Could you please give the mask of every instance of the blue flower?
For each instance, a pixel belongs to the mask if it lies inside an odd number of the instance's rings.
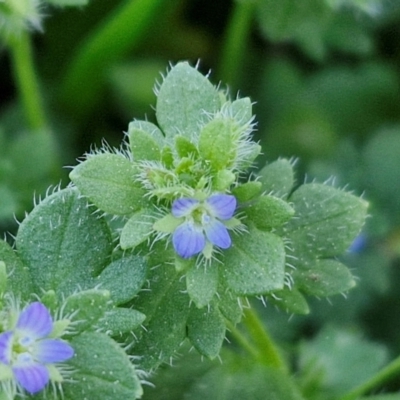
[[[0,368],[3,363],[3,370],[8,371],[7,375],[10,380],[14,380],[16,386],[25,390],[31,394],[41,391],[49,382],[55,372],[58,379],[60,379],[60,375],[54,364],[63,362],[71,358],[74,354],[73,348],[67,343],[61,339],[49,337],[53,330],[53,322],[50,314],[47,308],[41,302],[34,302],[27,306],[19,315],[14,328],[0,334]]]
[[[177,218],[183,218],[184,222],[179,225],[173,233],[172,240],[175,251],[183,258],[189,258],[203,251],[208,243],[223,249],[228,249],[231,245],[231,239],[226,226],[224,223],[232,218],[235,211],[237,202],[235,197],[231,195],[221,194],[215,194],[208,197],[203,203],[193,198],[181,198],[174,201],[172,205],[172,215]]]

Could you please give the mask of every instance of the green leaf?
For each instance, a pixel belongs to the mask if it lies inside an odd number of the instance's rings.
[[[137,246],[141,243],[149,239],[150,234],[154,231],[153,228],[152,212],[148,209],[142,209],[132,215],[128,221],[124,226],[121,233],[120,242],[121,248],[124,250],[131,248],[135,248]]]
[[[4,262],[2,261],[0,261],[0,298],[2,298],[4,293],[5,293],[7,286],[7,275],[6,266]]]
[[[294,215],[294,209],[285,201],[275,197],[265,195],[259,197],[252,202],[244,209],[247,216],[254,224],[258,229],[265,230],[270,230],[273,228],[279,227],[289,220]]]
[[[235,293],[239,295],[252,295],[263,294],[283,288],[285,268],[285,254],[284,245],[282,239],[273,233],[261,231],[254,228],[250,228],[248,233],[235,237],[233,243],[232,247],[225,252],[225,259],[223,265],[221,265],[222,274],[228,287]]]
[[[147,264],[144,258],[136,255],[125,255],[125,256],[109,264],[95,280],[95,286],[110,291],[111,299],[115,305],[122,304],[127,302],[135,296],[141,288],[145,280],[147,272]]]
[[[128,133],[131,151],[135,161],[146,160],[154,160],[159,161],[161,157],[161,150],[164,145],[164,136],[157,126],[147,121],[136,121],[131,122],[128,127]]]
[[[250,181],[236,187],[232,190],[232,194],[236,197],[239,202],[243,203],[248,201],[254,198],[255,196],[259,195],[262,189],[262,183],[258,181]]]
[[[240,302],[240,298],[234,294],[228,289],[224,287],[220,284],[218,291],[218,307],[221,312],[228,320],[234,324],[240,323],[243,312],[243,310]]]
[[[145,315],[138,311],[133,309],[123,308],[115,308],[110,311],[107,311],[106,315],[100,320],[98,325],[107,332],[108,335],[112,336],[116,336],[131,332],[137,328],[142,324],[146,317]]]
[[[348,391],[370,379],[377,373],[378,373],[388,360],[388,354],[387,349],[380,344],[370,342],[364,339],[361,334],[351,331],[340,330],[332,327],[326,327],[311,341],[303,343],[300,348],[300,370],[304,370],[304,368],[311,368],[312,374],[319,374],[322,378],[322,387],[330,391],[330,393],[337,396],[345,394]]]
[[[183,158],[184,157],[188,157],[194,155],[198,155],[198,151],[197,148],[187,137],[178,135],[176,136],[175,137],[175,147],[179,156],[179,157]]]
[[[107,310],[110,297],[110,293],[106,290],[91,289],[70,295],[65,301],[63,308],[64,315],[73,315],[73,320],[80,322],[74,326],[74,330],[78,332],[82,332],[86,330],[94,330],[98,321],[102,318]]]
[[[201,131],[199,141],[199,152],[201,157],[216,171],[224,169],[232,166],[236,158],[237,146],[233,139],[233,131],[237,129],[237,125],[233,120],[224,118],[215,118],[206,124]]]
[[[368,203],[362,199],[341,190],[326,185],[313,183],[302,185],[290,198],[296,217],[292,219],[285,225],[284,229],[291,242],[291,246],[294,250],[294,255],[299,259],[292,262],[296,265],[304,264],[310,258],[338,256],[346,251],[360,231],[365,221]]]
[[[167,137],[172,137],[178,134],[191,138],[199,132],[199,127],[207,121],[209,114],[213,114],[220,108],[220,101],[218,93],[215,87],[202,74],[192,67],[186,62],[181,62],[171,68],[160,87],[157,98],[156,113],[158,122]]]
[[[188,327],[188,338],[196,349],[203,355],[211,359],[215,358],[218,355],[225,337],[225,331],[226,329],[224,320],[218,309],[213,306],[208,307],[204,307],[200,309],[195,307],[191,308],[187,323]]]
[[[302,294],[295,288],[289,288],[285,285],[284,289],[274,292],[272,295],[268,296],[268,301],[277,306],[284,311],[288,313],[304,315],[308,314],[310,310],[306,300]]]
[[[298,268],[293,271],[293,277],[298,288],[309,294],[321,297],[325,297],[344,292],[354,287],[356,283],[348,268],[344,265],[336,260],[323,259],[321,260],[317,260],[312,264],[306,267]]]
[[[213,368],[208,372],[196,380],[194,384],[185,395],[185,400],[202,400],[207,399],[230,400],[234,399],[247,400],[301,400],[303,399],[298,390],[288,376],[279,370],[270,368],[266,366],[245,358],[239,355],[224,354],[223,359],[223,363]]]
[[[120,345],[104,334],[92,332],[86,332],[72,339],[71,344],[75,351],[75,356],[68,362],[76,371],[73,382],[63,385],[65,395],[68,400],[82,399],[87,398],[91,400],[118,400],[135,399],[141,397],[143,392],[141,386],[140,381],[132,364]]]
[[[140,356],[140,364],[141,368],[148,370],[156,367],[166,360],[170,358],[180,346],[186,336],[186,323],[189,312],[189,298],[186,292],[186,286],[185,281],[168,262],[173,260],[173,254],[165,251],[165,246],[161,244],[153,251],[148,278],[149,286],[149,290],[141,291],[134,303],[134,307],[146,315],[146,319],[143,325],[145,328],[138,337],[138,340],[132,348],[132,353],[136,356]],[[151,268],[152,265],[157,266],[157,268]]]
[[[261,182],[262,186],[262,191],[273,195],[277,197],[286,198],[292,189],[294,182],[294,174],[292,165],[289,160],[285,159],[280,159],[265,166],[258,174],[258,182]]]
[[[53,290],[59,294],[67,295],[74,292],[78,288],[91,287],[95,276],[102,270],[113,249],[112,238],[107,224],[103,219],[96,216],[76,189],[70,188],[55,193],[45,199],[24,219],[19,228],[16,238],[16,246],[23,262],[28,266],[36,287],[42,290]]]
[[[211,265],[205,265],[205,263],[201,263],[200,265],[194,266],[187,272],[186,277],[187,290],[190,298],[199,309],[210,303],[217,290],[218,282],[218,262],[212,262]]]
[[[5,263],[8,278],[7,279],[7,290],[18,296],[23,300],[28,300],[31,298],[31,294],[35,292],[31,274],[28,268],[12,248],[4,241],[0,240],[0,260]]]
[[[250,123],[253,118],[252,107],[252,103],[249,97],[234,100],[230,105],[229,103],[229,108],[234,119],[242,126]]]
[[[142,207],[145,203],[143,197],[145,192],[135,180],[137,171],[132,163],[123,156],[115,154],[97,154],[90,157],[85,161],[74,168],[70,174],[70,178],[84,195],[100,209],[110,214],[123,215],[131,214]]]

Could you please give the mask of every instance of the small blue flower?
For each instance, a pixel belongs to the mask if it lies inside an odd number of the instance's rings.
[[[172,240],[175,251],[183,258],[189,258],[203,251],[208,242],[215,246],[225,249],[231,247],[231,239],[226,226],[223,222],[231,219],[235,211],[237,202],[235,197],[231,195],[221,194],[215,194],[208,197],[203,203],[193,198],[181,198],[174,201],[172,205],[172,215],[177,218],[183,218],[184,222],[177,227],[173,233]]]
[[[7,367],[10,373],[10,379],[14,379],[16,386],[25,389],[28,393],[33,394],[43,390],[51,379],[51,372],[56,367],[52,364],[63,362],[71,358],[74,354],[74,350],[69,344],[62,340],[57,338],[48,338],[53,329],[53,322],[50,314],[47,308],[41,302],[34,302],[29,305],[20,313],[14,328],[0,334],[0,363]]]

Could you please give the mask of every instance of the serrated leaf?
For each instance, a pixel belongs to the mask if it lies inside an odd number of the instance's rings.
[[[125,303],[132,299],[138,292],[141,288],[145,280],[147,271],[147,264],[144,258],[136,255],[126,255],[108,265],[95,280],[95,285],[110,292],[111,299],[116,305]]]
[[[245,211],[247,216],[258,229],[265,230],[269,230],[280,226],[289,220],[294,214],[294,209],[285,201],[277,197],[265,195],[257,198],[246,206]]]
[[[186,274],[186,280],[188,295],[198,308],[201,308],[209,304],[217,291],[218,281],[218,262],[212,262],[210,266],[203,263],[197,266],[193,266]]]
[[[135,161],[146,160],[154,160],[159,161],[161,157],[161,150],[164,145],[164,138],[161,132],[157,126],[149,122],[135,120],[130,123],[128,127],[128,133],[131,152]]]
[[[59,294],[67,295],[74,292],[78,288],[91,287],[95,276],[103,269],[105,263],[113,249],[112,238],[107,224],[103,219],[96,216],[76,189],[70,188],[57,192],[43,200],[23,221],[20,226],[16,238],[16,246],[22,260],[29,268],[35,285],[42,290],[53,290]]]
[[[259,179],[258,180],[262,185],[262,191],[273,195],[277,197],[286,198],[292,189],[294,182],[294,175],[293,168],[289,160],[285,159],[280,159],[270,164],[267,164],[257,175]]]
[[[304,315],[308,314],[310,310],[306,300],[302,294],[295,288],[289,288],[285,286],[284,289],[274,292],[272,296],[268,296],[268,301],[277,306],[284,311],[288,313],[292,313],[297,314]]]
[[[82,332],[86,330],[94,330],[98,321],[102,318],[107,310],[110,297],[110,293],[106,290],[92,289],[72,294],[66,299],[63,308],[64,315],[73,315],[73,320],[80,321],[74,327],[74,331],[78,332]]]
[[[88,159],[74,168],[70,174],[70,178],[84,195],[101,210],[111,214],[122,215],[130,214],[143,207],[146,203],[143,197],[145,193],[139,184],[135,182],[135,178],[137,171],[133,164],[123,156],[115,154],[98,154],[89,157]]]
[[[187,323],[188,327],[188,337],[192,344],[199,352],[201,354],[211,359],[215,358],[218,355],[225,337],[225,331],[226,329],[224,320],[221,314],[217,308],[213,306],[200,308],[192,307],[190,311]]]
[[[112,336],[116,336],[131,332],[137,328],[142,324],[146,317],[143,313],[133,309],[123,308],[114,308],[106,313],[99,323],[99,328],[103,329],[108,335]]]
[[[272,233],[258,230],[255,228],[250,228],[248,233],[235,237],[232,247],[225,252],[225,258],[224,262],[221,266],[222,275],[227,285],[232,291],[238,295],[252,295],[263,294],[283,288],[285,268],[285,253],[283,241],[280,237]]]
[[[344,292],[354,287],[355,283],[354,279],[349,270],[346,266],[335,260],[323,259],[321,260],[317,260],[310,265],[298,268],[293,272],[293,277],[298,288],[307,293],[316,296],[325,297]]]
[[[7,274],[9,275],[7,279],[7,290],[19,296],[23,300],[28,300],[31,298],[31,294],[35,292],[33,282],[30,271],[13,249],[4,241],[0,239],[0,260],[5,263]]]
[[[139,398],[143,393],[140,382],[133,365],[121,347],[105,334],[92,332],[86,332],[72,339],[71,344],[75,351],[75,355],[68,363],[77,371],[74,375],[74,380],[70,383],[66,383],[63,387],[65,395],[68,400],[73,400],[87,398],[94,400],[122,400]]]
[[[366,217],[368,203],[362,199],[341,190],[326,185],[313,183],[303,185],[292,194],[290,200],[295,210],[296,218],[291,219],[284,228],[294,250],[294,255],[299,259],[292,262],[296,265],[302,264],[304,260],[309,258],[314,259],[318,257],[332,257],[344,253],[349,247],[362,228]]]
[[[247,400],[301,400],[303,399],[298,390],[289,377],[281,371],[262,365],[238,355],[224,354],[223,358],[224,362],[198,378],[189,390],[185,395],[185,400],[202,400],[207,399],[230,400],[234,399]]]
[[[160,126],[165,133],[167,137],[172,137],[178,134],[188,137],[189,139],[199,131],[199,127],[208,119],[207,115],[213,114],[220,108],[220,101],[218,93],[215,87],[202,74],[192,67],[186,62],[180,62],[171,69],[162,83],[158,92],[156,111],[157,119]]]
[[[224,118],[215,118],[206,124],[201,130],[199,140],[199,155],[216,171],[232,166],[236,158],[237,146],[233,139],[233,131],[238,128],[236,124],[233,120]]]
[[[145,208],[133,214],[124,226],[121,233],[120,241],[120,245],[123,250],[134,248],[140,244],[148,239],[153,230],[152,212],[148,209]]]

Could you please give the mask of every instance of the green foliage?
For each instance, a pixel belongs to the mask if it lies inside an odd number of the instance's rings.
[[[62,385],[64,399],[138,399],[143,393],[134,364],[149,373],[145,378],[157,386],[145,390],[144,399],[228,399],[316,400],[397,399],[398,382],[385,383],[400,372],[398,333],[392,317],[398,314],[399,203],[399,93],[397,37],[400,3],[381,0],[240,0],[218,4],[209,0],[203,2],[147,0],[90,3],[86,0],[0,0],[0,37],[9,65],[1,64],[0,84],[4,98],[0,124],[0,227],[13,233],[0,242],[0,351],[5,348],[8,316],[32,301],[41,301],[57,320],[54,329],[73,345],[76,355],[68,364],[74,372]],[[60,181],[61,164],[69,164],[94,141],[97,149],[103,135],[111,144],[91,153],[69,174],[74,186],[45,195],[45,188]],[[207,243],[201,251],[187,258],[177,245],[189,236],[193,221]],[[221,210],[208,203],[212,195],[234,196],[237,206],[230,218],[219,217]],[[5,376],[10,374],[3,351],[0,364],[0,399],[12,400]],[[168,60],[201,60],[194,69],[187,61],[172,63],[153,93],[150,87]],[[194,208],[180,216],[175,201],[194,201]],[[229,239],[210,239],[216,219]],[[131,121],[119,149],[115,132],[121,131],[121,120]],[[253,296],[268,306],[255,318]],[[51,393],[25,394],[29,398],[55,398]],[[367,203],[359,196],[363,192],[371,205],[366,226]],[[11,220],[14,213],[21,222],[18,230]],[[202,74],[210,69],[215,86]],[[331,299],[329,306],[319,298],[341,294]],[[32,194],[43,199],[31,206]],[[147,112],[153,103],[156,115]],[[175,369],[164,365],[174,360]],[[40,28],[40,41],[33,35]],[[174,235],[180,228],[186,235]],[[341,329],[329,327],[340,322]],[[276,340],[285,352],[276,349]]]
[[[142,389],[134,368],[121,347],[103,333],[87,332],[78,336],[71,341],[76,353],[70,364],[80,372],[75,382],[69,384],[65,384],[65,397],[68,399],[74,399],[90,395],[92,399],[116,400],[141,398],[142,393]],[[93,391],[94,386],[98,389]]]
[[[189,138],[189,139],[199,131],[199,124],[204,123],[207,119],[207,113],[213,114],[220,108],[220,99],[217,91],[207,79],[196,70],[190,67],[188,63],[180,63],[170,71],[158,91],[156,111],[157,119],[167,138],[180,134]]]
[[[340,395],[345,393],[356,385],[360,384],[378,372],[387,361],[387,351],[382,345],[370,342],[362,338],[360,334],[341,330],[331,327],[327,327],[320,332],[317,337],[310,341],[302,343],[300,350],[300,361],[304,369],[308,375],[321,378],[319,384],[330,394]]]
[[[70,175],[71,179],[90,200],[97,206],[104,211],[112,214],[123,215],[129,214],[141,208],[145,203],[143,199],[144,190],[134,183],[134,177],[137,172],[133,165],[125,158],[121,155],[113,154],[99,154],[92,156],[73,170]]]

